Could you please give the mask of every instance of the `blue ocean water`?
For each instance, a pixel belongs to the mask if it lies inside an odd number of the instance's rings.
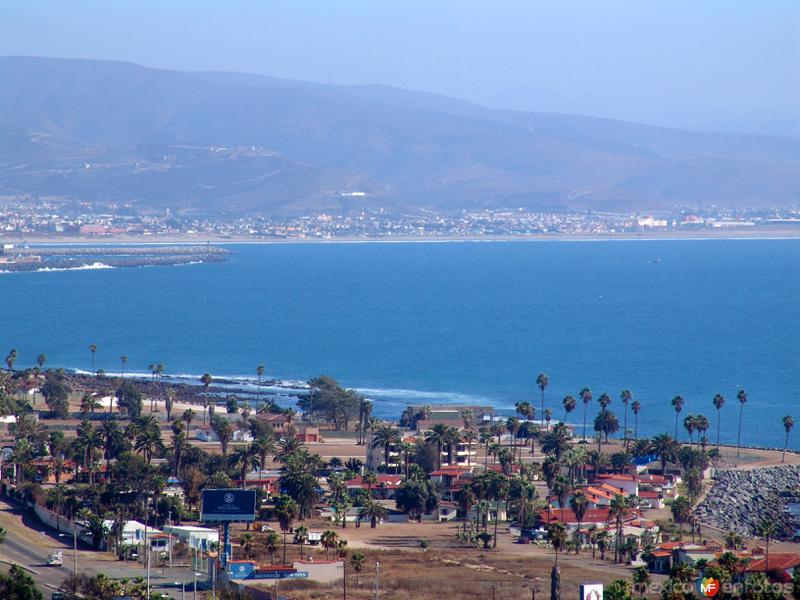
[[[674,430],[670,398],[680,393],[687,401],[683,414],[703,412],[712,420],[711,438],[716,426],[711,399],[718,391],[729,399],[722,418],[722,438],[735,442],[738,387],[748,390],[744,438],[748,443],[783,444],[782,415],[800,411],[796,397],[800,368],[800,240],[712,240],[702,241],[290,244],[234,245],[230,263],[0,275],[0,351],[18,348],[20,366],[32,365],[39,352],[47,353],[49,365],[90,369],[89,343],[98,344],[97,367],[117,373],[121,353],[129,356],[128,370],[144,372],[150,363],[163,361],[169,374],[255,375],[255,367],[263,362],[268,376],[298,380],[326,373],[376,399],[376,414],[396,417],[407,403],[489,403],[508,409],[521,399],[539,400],[534,377],[543,370],[551,376],[546,401],[560,419],[562,397],[589,385],[596,396],[609,391],[621,420],[619,392],[628,387],[642,404],[640,431],[647,434]],[[800,449],[800,430],[790,444]]]

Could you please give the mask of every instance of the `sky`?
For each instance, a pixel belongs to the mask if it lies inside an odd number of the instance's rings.
[[[281,1],[259,0],[0,0],[0,54],[123,60],[154,67],[188,70],[228,70],[339,84],[379,83],[458,97],[499,108],[579,113],[680,127],[800,134],[800,0],[293,0]]]

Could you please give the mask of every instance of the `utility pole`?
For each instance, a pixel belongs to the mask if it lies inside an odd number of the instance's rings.
[[[193,600],[197,600],[197,574],[196,570],[193,569]]]
[[[347,564],[346,560],[343,560],[343,600],[347,600]]]
[[[376,568],[375,589],[374,600],[379,600],[380,578],[380,562],[376,562]]]
[[[181,600],[185,600],[185,581],[182,582],[182,587]]]
[[[169,566],[171,570],[173,568],[172,555],[172,527],[171,512],[171,508],[169,511],[169,516],[168,520],[170,529],[169,537],[167,541],[169,545]]]
[[[75,519],[73,514],[72,528],[73,530],[73,577],[74,577],[73,581],[77,581],[77,574],[78,570],[77,563],[78,565],[77,548],[77,528]]]

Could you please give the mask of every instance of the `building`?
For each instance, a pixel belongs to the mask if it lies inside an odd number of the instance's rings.
[[[178,540],[184,543],[189,547],[197,551],[206,551],[211,543],[219,543],[219,532],[215,529],[196,526],[173,526],[164,526],[164,532],[171,535]]]
[[[256,415],[256,418],[260,421],[270,426],[276,434],[283,434],[292,423],[292,416],[282,413],[261,413]]]

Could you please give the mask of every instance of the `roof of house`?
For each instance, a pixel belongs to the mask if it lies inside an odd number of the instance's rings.
[[[377,474],[377,483],[371,486],[373,490],[380,489],[395,489],[400,487],[404,479],[405,476],[393,474]],[[365,483],[362,476],[356,476],[356,477],[346,482],[346,487],[351,488],[369,489],[369,485]]]
[[[259,420],[265,421],[269,423],[286,423],[291,422],[291,417],[285,414],[281,413],[262,413],[256,415]]]
[[[637,481],[637,477],[635,475],[625,474],[601,474],[597,475],[597,479],[610,480],[631,481]]]
[[[763,572],[775,570],[789,570],[800,565],[800,554],[792,553],[779,553],[771,552],[769,558],[769,564],[767,569],[766,558],[754,559],[746,569],[747,572]]]
[[[430,473],[430,477],[441,476],[454,476],[456,477],[464,473],[470,472],[473,470],[467,467],[452,465],[454,466],[444,466]]]
[[[573,510],[564,508],[563,512],[560,508],[558,509],[542,509],[538,511],[539,520],[546,524],[557,522],[572,523],[577,523],[578,521]],[[614,517],[610,517],[610,509],[604,508],[596,508],[592,509],[588,509],[580,523],[602,523],[607,522]],[[627,522],[638,517],[636,510],[631,510],[626,513],[623,521]]]
[[[661,492],[655,491],[640,490],[638,494],[639,497],[645,499],[659,499],[661,495]]]

